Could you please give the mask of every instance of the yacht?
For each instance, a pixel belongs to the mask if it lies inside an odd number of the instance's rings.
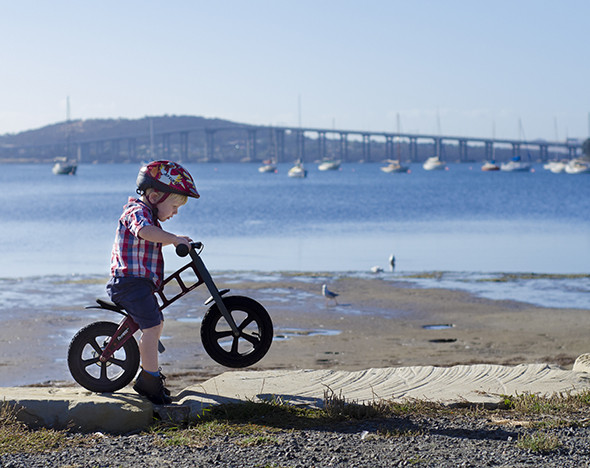
[[[490,161],[487,161],[482,165],[481,170],[484,171],[496,171],[500,170],[500,167],[496,164],[494,160]]]
[[[404,173],[409,171],[409,167],[407,166],[403,166],[401,165],[399,160],[386,160],[387,163],[388,161],[388,165],[380,167],[380,170],[386,173]]]
[[[563,161],[550,161],[543,165],[544,169],[548,170],[553,173],[560,173],[565,171],[565,168],[567,164],[567,162]]]
[[[64,157],[60,157],[55,159],[55,163],[52,169],[53,174],[58,175],[75,175],[77,170],[77,161],[73,160],[69,160],[68,158]]]
[[[341,162],[342,161],[336,160],[324,160],[319,164],[318,168],[320,171],[337,170],[340,168]]]
[[[531,164],[521,161],[520,156],[515,156],[508,162],[501,164],[500,168],[502,171],[513,172],[529,172],[531,168]]]
[[[289,169],[288,174],[289,177],[296,178],[305,178],[307,175],[307,171],[304,167],[302,162],[301,161],[297,161],[293,167]]]
[[[434,157],[430,157],[424,162],[423,167],[426,170],[442,170],[446,169],[446,165],[445,162],[441,161],[439,157],[440,156],[432,156]]]
[[[569,174],[575,174],[590,173],[590,161],[579,159],[572,159],[565,167],[565,172]]]
[[[258,167],[258,171],[261,173],[275,173],[277,172],[277,168],[276,164],[274,164],[272,160],[264,160],[262,166]]]

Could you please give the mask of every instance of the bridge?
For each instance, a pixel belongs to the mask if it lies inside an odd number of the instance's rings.
[[[560,158],[574,158],[581,152],[581,145],[579,141],[512,140],[424,134],[366,131],[286,126],[261,126],[237,124],[233,126],[186,128],[163,131],[153,131],[140,134],[88,140],[79,140],[71,143],[79,159],[84,162],[105,160],[105,154],[110,161],[157,159],[173,159],[184,161],[256,161],[273,158],[277,163],[299,159],[304,162],[327,158],[339,159],[344,162],[361,161],[381,161],[385,159],[401,159],[418,162],[435,155],[462,162],[478,159],[508,159],[512,156],[520,156],[526,151],[528,156],[545,162],[558,154]],[[63,146],[59,149],[63,154]]]

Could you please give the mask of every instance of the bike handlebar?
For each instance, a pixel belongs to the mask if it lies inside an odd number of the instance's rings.
[[[176,247],[176,254],[181,257],[184,257],[188,255],[190,250],[189,247],[188,248],[186,244],[178,244]],[[192,249],[196,249],[198,250],[202,248],[203,244],[200,242],[193,242],[190,244]]]

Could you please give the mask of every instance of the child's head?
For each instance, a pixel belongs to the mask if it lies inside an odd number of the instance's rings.
[[[179,208],[187,202],[188,198],[187,196],[174,193],[168,193],[159,191],[152,188],[148,188],[144,195],[149,203],[154,207],[157,207],[157,216],[160,221],[165,221],[171,218],[177,213]]]
[[[140,169],[137,179],[137,190],[139,194],[146,194],[146,191],[151,188],[161,192],[182,195],[188,197],[199,198],[194,181],[190,173],[177,163],[169,161],[154,161],[149,163]]]
[[[141,195],[153,207],[155,215],[161,222],[169,219],[178,212],[178,208],[187,202],[188,197],[199,198],[194,181],[190,173],[178,164],[170,161],[154,161],[141,168],[137,178],[137,193]]]

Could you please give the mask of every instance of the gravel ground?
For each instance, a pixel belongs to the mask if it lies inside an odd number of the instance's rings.
[[[117,436],[97,435],[97,442],[89,447],[77,447],[57,452],[4,455],[0,457],[0,463],[3,468],[32,467],[168,467],[196,467],[200,466],[243,467],[382,467],[408,466],[431,467],[480,467],[484,466],[505,467],[584,467],[590,464],[590,428],[572,427],[553,429],[533,429],[524,423],[501,421],[487,417],[412,417],[348,423],[310,430],[294,430],[282,429],[268,432],[258,439],[251,435],[218,436],[205,439],[190,445],[172,445],[172,433]],[[535,452],[519,447],[519,436],[538,433],[558,437],[559,447],[547,453]]]

